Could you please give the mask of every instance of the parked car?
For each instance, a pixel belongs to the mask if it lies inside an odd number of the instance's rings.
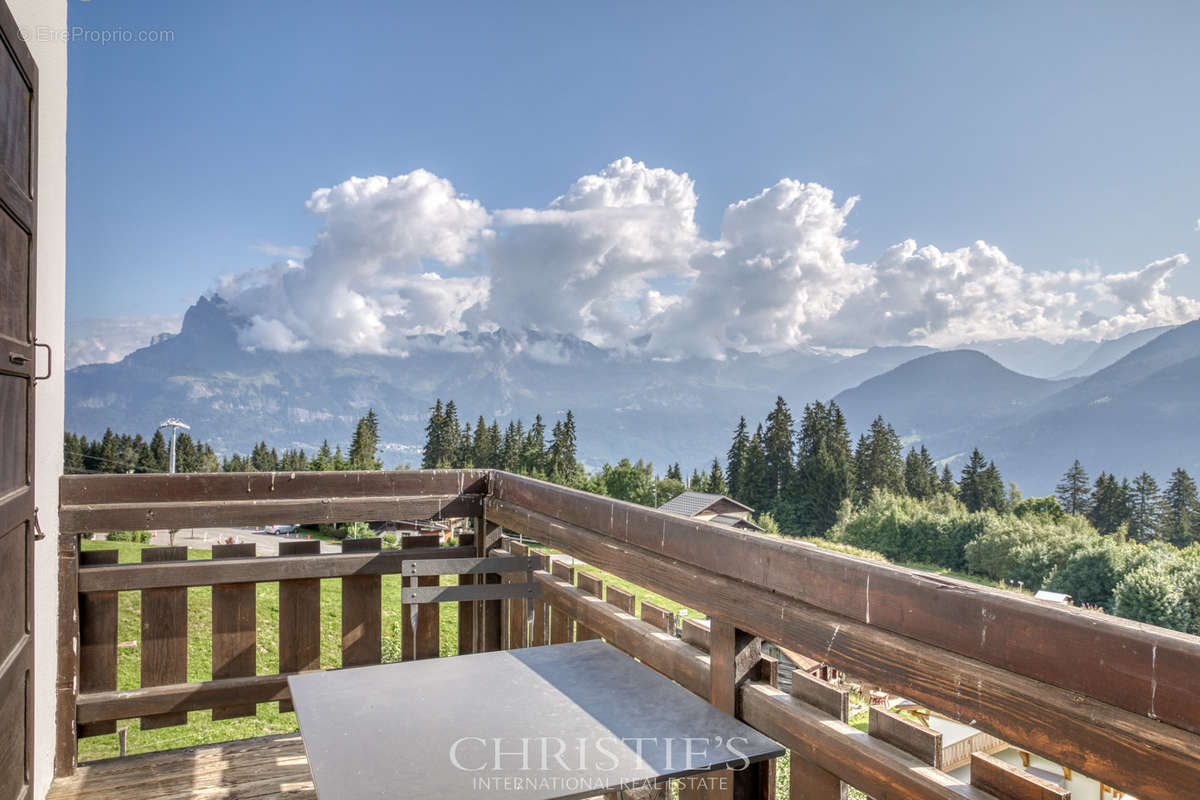
[[[269,534],[282,535],[292,534],[298,531],[299,527],[298,525],[290,524],[265,525],[264,532]]]

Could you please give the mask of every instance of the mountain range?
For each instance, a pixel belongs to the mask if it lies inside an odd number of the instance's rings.
[[[1152,329],[1105,342],[1052,343],[1034,339],[972,344],[968,349],[941,351],[926,347],[879,347],[849,356],[809,349],[769,355],[730,353],[723,360],[660,360],[641,353],[604,350],[578,338],[527,331],[412,337],[407,355],[345,355],[319,350],[284,353],[245,350],[238,343],[240,320],[221,299],[202,298],[187,311],[179,334],[160,337],[116,363],[79,366],[67,372],[67,429],[93,438],[106,430],[149,433],[166,417],[180,417],[221,453],[247,452],[256,441],[314,451],[324,439],[345,445],[356,421],[370,407],[379,415],[386,465],[419,464],[427,413],[435,398],[454,399],[463,421],[523,418],[528,423],[538,412],[552,420],[572,408],[578,421],[580,456],[590,468],[625,457],[703,468],[725,452],[739,414],[755,425],[782,394],[798,416],[805,402],[834,398],[843,407],[855,436],[879,413],[910,443],[925,443],[936,458],[954,465],[976,445],[1028,494],[1044,494],[1076,456],[1091,469],[1130,474],[1146,469],[1163,481],[1176,465],[1200,472],[1200,434],[1192,425],[1200,398],[1200,321],[1173,328]]]

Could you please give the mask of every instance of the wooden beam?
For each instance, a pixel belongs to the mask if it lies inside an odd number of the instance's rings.
[[[699,610],[725,618],[745,630],[825,662],[942,713],[1142,798],[1174,798],[1179,785],[1200,785],[1200,737],[1092,699],[799,602],[762,585],[749,584],[679,562],[512,504],[488,501],[487,517],[546,545],[567,551],[584,561]]]
[[[1007,800],[1070,800],[1071,792],[985,753],[978,752],[971,755],[971,785]]]
[[[990,795],[923,763],[918,759],[847,724],[823,714],[797,699],[773,687],[760,683],[744,683],[740,690],[743,717],[746,722],[821,768],[872,797],[885,797],[889,800],[994,800]]]
[[[1023,675],[1195,733],[1200,733],[1200,692],[1195,692],[1195,675],[1200,673],[1200,638],[1095,613],[1037,601],[1020,595],[832,551],[801,543],[689,519],[525,477],[498,472],[490,477],[489,507],[523,507],[604,536],[607,540],[630,545],[748,584],[763,587],[812,606]]]
[[[432,496],[328,497],[317,499],[246,499],[112,503],[61,506],[59,512],[63,530],[77,533],[137,529],[178,529],[220,526],[244,526],[283,523],[309,524],[366,521],[420,520],[471,516],[479,514],[482,495],[433,495]]]
[[[77,578],[80,548],[78,534],[60,534],[58,538],[57,559],[57,596],[58,600],[56,654],[54,761],[53,770],[56,777],[68,776],[74,773],[78,747],[78,729],[76,714],[80,661],[79,600]]]
[[[504,623],[502,600],[485,600],[478,602],[476,632],[477,641],[476,652],[493,652],[503,649]],[[490,556],[502,544],[503,534],[501,526],[490,523],[481,516],[476,519],[475,542],[475,557],[484,558]],[[493,573],[480,576],[481,580],[476,584],[498,584],[502,581],[500,575]]]
[[[761,660],[761,639],[718,618],[713,618],[710,623],[710,702],[717,708],[731,715],[741,717],[738,701],[740,696],[739,687],[751,679]],[[716,789],[704,793],[709,798],[727,797],[733,800],[766,799],[773,796],[774,787],[765,785],[762,772],[755,767],[741,770],[724,769],[714,772],[708,777],[715,780]],[[647,604],[643,601],[643,613]]]
[[[547,572],[538,570],[533,576],[543,586],[543,596],[554,614],[561,610],[564,615],[581,620],[610,644],[677,682],[700,697],[708,699],[710,687],[709,659],[704,653],[665,633],[649,623],[640,620],[616,606],[586,593],[566,581]]]
[[[77,717],[81,725],[85,724],[161,714],[178,714],[236,703],[256,703],[290,699],[286,674],[221,679],[206,682],[173,684],[130,690],[79,694],[77,706]]]
[[[374,471],[199,473],[110,475],[106,474],[70,475],[60,477],[60,504],[77,505],[123,503],[150,503],[168,501],[212,501],[274,499],[307,499],[434,495],[485,494],[487,490],[487,472],[483,470],[380,470]]]
[[[407,560],[431,558],[468,558],[475,555],[472,547],[446,547],[426,552],[410,551],[354,552],[250,558],[232,558],[221,561],[199,560],[182,562],[89,566],[81,568],[78,580],[78,591],[82,593],[214,585],[218,583],[254,583],[284,580],[319,579],[363,575],[399,574]]]

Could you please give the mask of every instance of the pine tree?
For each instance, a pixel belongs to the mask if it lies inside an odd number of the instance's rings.
[[[1162,538],[1181,548],[1200,540],[1200,529],[1198,517],[1200,513],[1200,500],[1198,496],[1196,483],[1184,469],[1178,468],[1173,472],[1164,494],[1162,516]]]
[[[1162,498],[1156,480],[1147,472],[1143,471],[1132,483],[1131,500],[1131,514],[1129,524],[1129,534],[1136,541],[1144,543],[1158,537]]]
[[[765,461],[767,498],[770,500],[778,499],[791,482],[795,459],[794,448],[794,420],[786,403],[780,395],[773,409],[767,416],[765,429],[762,439],[762,444]]]
[[[969,512],[977,512],[987,507],[986,502],[988,498],[987,478],[985,476],[988,466],[987,461],[979,450],[975,447],[968,462],[963,468],[959,482],[959,497]],[[1001,484],[1001,495],[1003,489]]]
[[[1089,477],[1077,458],[1073,464],[1064,474],[1062,479],[1056,487],[1056,495],[1065,512],[1069,514],[1083,514],[1087,512],[1091,490],[1089,486]]]
[[[761,423],[749,442],[743,467],[742,484],[742,498],[738,501],[750,506],[762,510],[770,498],[769,493],[769,479],[763,445],[763,431]]]
[[[682,483],[682,475],[679,463],[677,462],[667,468],[666,480],[676,480]]]
[[[488,448],[490,457],[487,465],[489,468],[498,469],[503,468],[503,461],[501,455],[502,439],[502,435],[497,421],[494,418],[492,423],[488,430]]]
[[[1086,515],[1092,524],[1101,534],[1113,534],[1124,525],[1130,522],[1132,511],[1131,489],[1127,480],[1119,481],[1112,475],[1101,471],[1095,482],[1090,507]]]
[[[904,475],[905,491],[911,496],[918,499],[928,499],[934,492],[935,473],[931,473],[932,462],[926,449],[923,445],[919,452],[911,447],[905,460]]]
[[[743,495],[743,486],[742,479],[749,441],[745,416],[741,416],[734,432],[732,442],[727,455],[727,463],[726,482],[730,497],[740,501]],[[676,474],[675,477],[681,479],[680,475]],[[667,477],[671,477],[669,470]]]
[[[869,497],[873,489],[880,489],[898,493],[902,492],[904,487],[902,447],[894,428],[883,420],[882,416],[877,416],[870,426],[866,435],[859,440],[859,452],[855,453],[856,474],[859,496],[863,498]]]
[[[378,428],[378,420],[373,409],[369,409],[368,414],[361,418],[356,425],[349,451],[349,468],[353,470],[375,470],[382,469],[382,462],[377,459],[376,455],[378,448],[379,433]]]
[[[456,438],[457,445],[452,456],[452,467],[458,469],[470,468],[474,466],[473,459],[474,436],[469,421],[463,427]]]
[[[978,483],[981,507],[1001,513],[1008,511],[1008,499],[1006,495],[1004,482],[994,461],[991,461],[980,477]]]
[[[327,439],[324,439],[316,457],[311,462],[311,469],[317,471],[328,471],[333,469],[333,454]]]
[[[539,413],[525,438],[521,453],[521,472],[528,475],[545,476],[546,472],[545,467],[546,450],[545,435],[545,426],[542,417]]]
[[[957,494],[957,485],[954,480],[952,472],[948,463],[943,465],[943,467],[940,478],[938,482],[938,492],[953,496]]]
[[[85,472],[83,456],[83,451],[80,439],[77,435],[70,433],[64,433],[64,474],[76,474]]]
[[[793,495],[797,511],[797,523],[801,530],[811,535],[824,535],[833,524],[844,500],[849,497],[854,484],[853,463],[848,430],[840,408],[833,401],[827,405],[817,402],[805,407],[798,436],[798,460]]]
[[[148,456],[140,466],[144,471],[153,472],[167,472],[169,468],[169,450],[164,436],[161,429],[157,429],[153,435],[150,442]]]
[[[439,397],[430,412],[430,416],[426,428],[426,440],[422,460],[422,468],[427,469],[438,468],[445,455],[444,428],[444,410],[442,402]],[[322,463],[331,463],[333,458],[324,459]],[[328,444],[326,440],[324,450],[328,450]],[[323,467],[324,470],[331,467]]]
[[[727,493],[727,488],[723,472],[718,458],[714,457],[708,477],[706,482],[704,491],[713,494],[719,494],[723,495]]]

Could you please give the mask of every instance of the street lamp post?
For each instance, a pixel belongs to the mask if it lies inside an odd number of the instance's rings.
[[[159,429],[170,427],[172,431],[169,447],[169,473],[176,473],[176,439],[178,429],[190,430],[190,426],[175,418],[170,418],[159,424]]]

